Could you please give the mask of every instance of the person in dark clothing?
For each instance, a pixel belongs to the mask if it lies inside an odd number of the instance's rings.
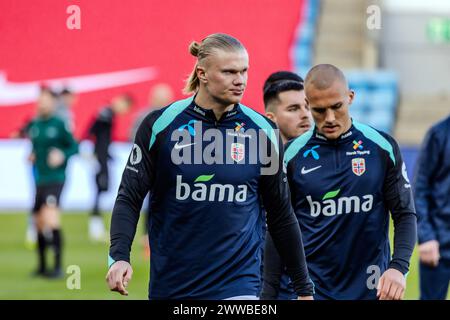
[[[314,299],[376,300],[398,300],[403,299],[410,260],[416,240],[416,218],[411,189],[399,148],[395,140],[385,133],[351,119],[349,109],[355,95],[350,89],[342,71],[332,65],[323,64],[312,67],[305,79],[306,100],[315,124],[309,131],[288,142],[284,156],[292,203],[302,232],[308,269],[315,286]],[[272,241],[267,236],[265,249],[263,299],[272,299],[276,297],[283,268]],[[389,215],[394,221],[394,250],[391,258],[389,239]]]
[[[284,144],[309,130],[312,124],[312,120],[310,111],[306,104],[304,89],[303,85],[304,81],[299,75],[289,71],[278,71],[271,74],[266,80],[263,87],[263,97],[265,108],[266,116],[270,119],[275,122],[280,131],[281,138]],[[282,273],[278,281],[280,285],[277,295],[274,295],[270,298],[283,300],[296,299],[295,293],[285,269]],[[265,229],[265,239],[271,237]],[[263,262],[260,267],[264,270]],[[263,277],[261,282],[264,283]],[[264,261],[264,255],[262,260]]]
[[[134,141],[137,131],[142,122],[149,113],[157,109],[159,109],[170,104],[174,99],[174,94],[173,90],[169,84],[163,83],[158,83],[151,88],[149,92],[148,101],[148,106],[137,114],[134,121],[130,131],[130,141]],[[144,248],[143,253],[144,258],[147,259],[150,257],[150,247],[148,239],[148,229],[151,204],[150,206],[151,201],[150,193],[147,197],[147,209],[145,213],[145,226],[142,238],[142,244]]]
[[[262,203],[267,213],[267,226],[292,279],[294,290],[299,298],[311,300],[313,291],[304,255],[300,229],[289,200],[289,190],[282,162],[283,146],[272,121],[240,103],[247,83],[248,52],[236,38],[223,34],[211,34],[200,42],[193,42],[189,49],[197,61],[186,86],[185,93],[194,93],[189,98],[177,101],[164,108],[150,113],[144,120],[137,131],[132,153],[125,167],[111,219],[111,242],[108,261],[109,269],[106,279],[110,290],[128,295],[127,287],[133,272],[130,260],[130,252],[143,201],[147,193],[151,192],[150,242],[151,250],[149,299],[256,299],[259,291],[262,238],[262,228],[266,219],[262,209]],[[201,161],[210,146],[203,134],[203,129],[217,137],[230,137],[221,143],[216,139],[213,153],[223,158],[210,164],[208,155]],[[266,149],[270,164],[262,159],[261,153],[248,151],[251,145]],[[187,161],[177,162],[182,153]],[[192,163],[192,156],[200,158]]]
[[[54,115],[55,107],[55,95],[50,89],[43,89],[38,100],[38,115],[27,127],[27,135],[32,143],[32,152],[30,159],[34,164],[34,175],[36,186],[35,202],[32,211],[35,216],[36,225],[38,233],[37,238],[38,246],[39,266],[34,275],[57,278],[63,276],[62,265],[62,230],[61,232],[59,201],[66,177],[65,172],[68,160],[71,156],[78,152],[78,146],[64,122]],[[55,263],[53,270],[48,270],[46,260],[46,251],[48,247],[53,247],[55,258]]]
[[[420,262],[420,298],[424,300],[442,300],[446,298],[450,277],[450,116],[432,127],[428,132],[422,145],[417,165],[414,186],[415,203],[418,216],[418,235]]]
[[[95,141],[94,154],[98,165],[98,169],[95,177],[96,191],[91,217],[89,224],[89,235],[92,240],[97,241],[105,241],[107,238],[103,221],[99,208],[99,203],[101,194],[109,189],[109,182],[108,161],[111,157],[108,150],[112,140],[112,133],[115,115],[123,114],[129,111],[133,103],[132,97],[127,94],[122,94],[112,99],[111,104],[101,109],[93,123],[89,129],[89,136],[93,137]]]

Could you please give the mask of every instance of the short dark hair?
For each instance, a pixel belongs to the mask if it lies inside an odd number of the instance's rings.
[[[61,90],[60,95],[73,94],[74,92],[70,89],[67,87],[65,87]]]
[[[271,74],[266,80],[263,87],[263,92],[266,91],[267,87],[272,84],[279,81],[287,80],[291,80],[303,83],[304,81],[302,77],[295,73],[290,71],[279,71]]]
[[[270,75],[265,82],[263,88],[263,98],[266,112],[268,110],[270,102],[274,100],[278,99],[279,93],[292,90],[299,91],[304,90],[303,80],[300,76],[295,73],[288,71],[278,71]]]

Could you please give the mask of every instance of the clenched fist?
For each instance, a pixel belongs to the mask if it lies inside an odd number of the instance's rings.
[[[431,240],[423,243],[419,245],[419,251],[420,259],[422,263],[433,267],[437,267],[440,258],[439,247],[439,242],[435,240]]]

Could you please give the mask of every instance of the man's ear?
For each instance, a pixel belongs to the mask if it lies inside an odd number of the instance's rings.
[[[355,92],[353,90],[349,90],[349,105],[351,105],[353,101],[355,96]]]
[[[268,118],[273,121],[276,122],[276,117],[274,113],[270,111],[266,112],[267,119]]]
[[[202,66],[197,66],[196,68],[197,76],[202,83],[207,83],[206,71],[204,67]]]

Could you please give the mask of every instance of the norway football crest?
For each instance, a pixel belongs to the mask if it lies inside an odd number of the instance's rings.
[[[356,158],[352,159],[352,170],[355,175],[360,176],[366,171],[365,160],[364,158]]]
[[[245,153],[245,147],[243,144],[239,143],[232,143],[231,146],[231,157],[234,161],[239,162],[244,159]]]

